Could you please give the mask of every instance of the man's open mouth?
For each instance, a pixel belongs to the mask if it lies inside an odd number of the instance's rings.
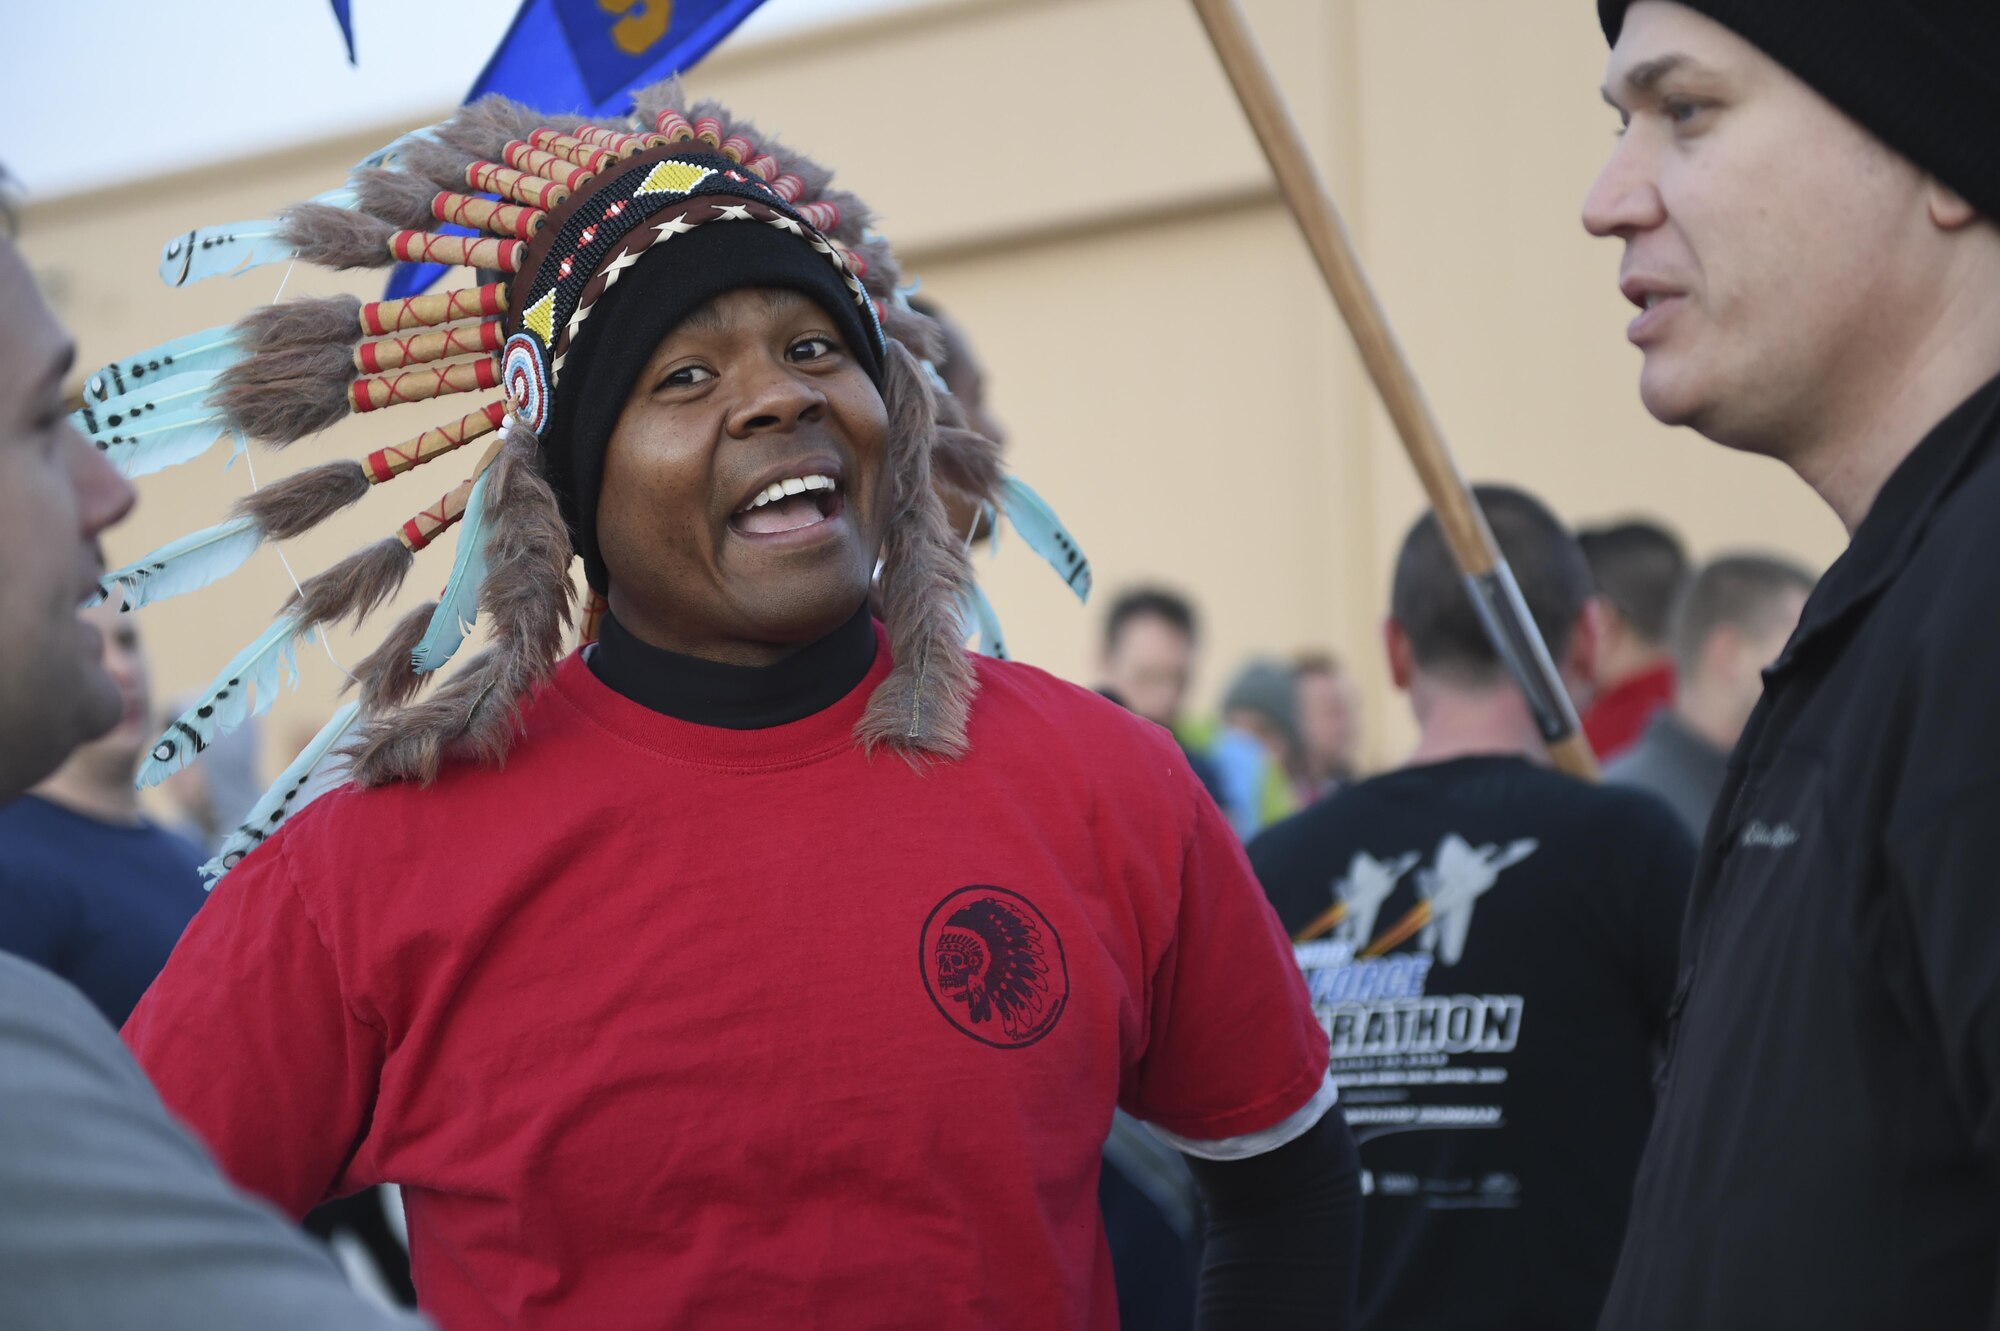
[[[837,480],[824,474],[811,474],[774,481],[730,517],[731,527],[747,535],[773,535],[817,525],[839,515],[842,503]]]

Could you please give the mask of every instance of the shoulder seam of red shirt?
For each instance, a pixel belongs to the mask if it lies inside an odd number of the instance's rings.
[[[283,877],[315,939],[327,957],[342,1004],[349,1016],[371,1030],[387,1044],[390,1036],[385,1021],[371,1018],[361,1010],[349,992],[337,954],[328,942],[325,932],[302,892],[293,869],[290,838],[275,839]]]

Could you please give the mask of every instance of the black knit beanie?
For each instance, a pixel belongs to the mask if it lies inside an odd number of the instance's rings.
[[[2000,221],[2000,0],[1675,0],[1727,26],[1770,56],[1896,151],[1959,193],[1987,218]],[[1616,44],[1630,0],[1597,0],[1606,39]]]
[[[662,341],[684,318],[710,300],[731,290],[754,287],[790,288],[812,299],[829,313],[848,349],[880,389],[884,370],[853,298],[827,260],[794,235],[763,225],[709,224],[652,249],[600,298],[592,317],[572,343],[541,441],[547,474],[558,499],[591,588],[604,593],[609,583],[597,536],[596,513],[607,446],[636,380]]]

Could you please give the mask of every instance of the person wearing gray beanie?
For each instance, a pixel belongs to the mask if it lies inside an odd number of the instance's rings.
[[[1643,354],[1639,395],[1657,419],[1787,464],[1836,512],[1851,543],[1813,593],[1736,748],[1695,874],[1653,1125],[1601,1331],[2000,1326],[2000,895],[1991,890],[2000,844],[1993,792],[2000,787],[2000,565],[1987,546],[2000,495],[2000,10],[1993,0],[1598,0],[1611,50],[1603,92],[1625,126],[1582,210],[1588,231],[1623,243],[1620,290],[1640,310],[1626,333]]]

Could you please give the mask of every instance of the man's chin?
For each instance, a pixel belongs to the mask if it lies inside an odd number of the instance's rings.
[[[1639,388],[1641,401],[1649,413],[1663,424],[1676,427],[1693,425],[1702,411],[1703,396],[1685,373],[1677,372],[1677,368],[1656,362],[1657,353],[1649,355],[1641,373]]]
[[[790,586],[781,594],[761,599],[750,618],[757,624],[760,636],[766,640],[803,646],[826,636],[848,621],[868,598],[867,583],[844,579],[829,579],[822,585]]]

